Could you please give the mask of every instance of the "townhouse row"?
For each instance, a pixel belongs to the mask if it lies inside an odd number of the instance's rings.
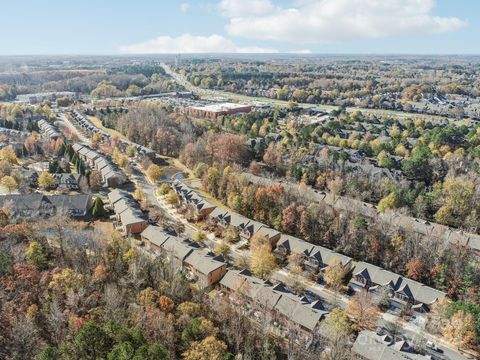
[[[53,125],[51,123],[44,119],[40,119],[37,123],[38,126],[40,130],[44,136],[51,140],[55,140],[61,137],[62,137],[62,135],[58,129]]]
[[[101,174],[104,186],[109,187],[117,187],[127,182],[127,177],[119,170],[117,166],[112,163],[106,156],[94,150],[87,146],[76,143],[72,147],[77,156],[81,159],[92,169],[97,171]]]
[[[96,127],[88,120],[77,110],[74,110],[71,112],[72,120],[77,126],[81,128],[83,132],[91,136],[92,135],[97,133],[101,135],[102,141],[106,141],[110,139],[111,135],[107,132],[103,130]],[[155,151],[151,149],[124,139],[118,139],[119,146],[120,150],[124,152],[126,150],[127,146],[131,146],[135,149],[137,156],[143,157],[147,157],[152,159],[155,158]]]
[[[266,322],[286,336],[286,329],[291,329],[293,324],[297,332],[297,339],[303,339],[307,344],[311,341],[314,334],[320,333],[320,326],[328,312],[320,301],[316,300],[312,301],[304,296],[299,296],[293,293],[282,283],[274,283],[255,277],[247,270],[238,270],[228,269],[225,260],[220,256],[216,256],[196,243],[171,234],[156,226],[150,225],[141,233],[141,237],[148,249],[160,255],[172,266],[174,271],[181,271],[190,280],[195,282],[200,289],[213,288],[217,283],[222,293],[234,304],[250,314],[258,321]]]
[[[93,205],[93,199],[91,195],[84,194],[72,195],[45,195],[38,193],[33,193],[29,194],[0,195],[0,208],[4,209],[9,215],[11,219],[16,220],[23,218],[48,218],[56,215],[73,217],[74,218],[85,218],[89,213]]]
[[[129,193],[124,190],[116,189],[108,193],[108,206],[115,212],[112,218],[114,221],[114,227],[124,236],[134,235],[139,234],[147,228],[148,224],[148,219],[140,208],[137,202],[133,199]]]
[[[199,219],[207,219],[225,228],[231,226],[239,231],[240,236],[248,240],[255,236],[261,236],[267,238],[272,246],[274,254],[280,263],[284,263],[287,258],[292,255],[297,255],[303,269],[313,275],[323,274],[331,265],[341,265],[344,273],[352,275],[349,286],[354,291],[365,289],[375,294],[380,294],[381,290],[385,290],[389,293],[390,305],[399,308],[411,304],[413,310],[420,312],[429,311],[432,304],[445,297],[445,293],[371,264],[363,262],[355,262],[349,257],[324,247],[313,244],[293,236],[283,234],[276,230],[271,228],[264,224],[247,218],[225,208],[215,206],[189,186],[180,181],[175,181],[172,186],[183,204],[193,210]]]
[[[195,281],[200,289],[205,289],[211,287],[220,281],[227,272],[227,264],[222,256],[217,256],[190,240],[181,238],[172,234],[166,232],[157,226],[149,225],[141,234],[142,239],[148,248],[154,252],[158,253],[171,264],[176,271],[181,271],[190,281]]]

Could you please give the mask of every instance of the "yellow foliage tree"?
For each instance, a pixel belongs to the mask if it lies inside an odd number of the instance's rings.
[[[55,180],[51,174],[46,171],[43,171],[39,177],[38,182],[39,186],[44,189],[47,189],[51,187],[55,184]]]
[[[347,313],[343,309],[336,307],[326,317],[324,325],[328,328],[327,329],[333,333],[346,335],[351,334],[353,330],[351,321]]]
[[[324,275],[324,279],[327,285],[336,289],[340,288],[343,282],[345,275],[345,270],[339,258],[335,257],[337,258],[332,259],[331,263],[327,268]]]
[[[377,319],[378,315],[378,310],[377,306],[374,301],[372,295],[366,290],[363,289],[354,295],[348,304],[347,308],[347,312],[353,316],[357,324],[359,329],[369,328],[373,328],[376,324]]]
[[[138,293],[137,298],[137,303],[142,306],[147,307],[147,306],[151,306],[156,303],[158,298],[159,298],[159,293],[155,290],[150,287],[147,287]]]
[[[203,340],[199,342],[193,342],[188,351],[182,354],[185,360],[220,360],[224,359],[227,349],[227,345],[222,341],[217,339],[213,336],[209,336]]]
[[[18,189],[18,185],[15,179],[11,176],[5,176],[1,179],[0,183],[0,187],[1,186],[7,189],[9,193],[10,193]]]
[[[0,150],[0,161],[3,160],[4,160],[11,164],[17,164],[18,162],[16,154],[14,150],[11,146],[6,146]]]
[[[251,250],[251,269],[253,273],[257,275],[262,277],[266,277],[270,275],[277,267],[276,259],[272,253],[271,248],[269,244],[265,243],[258,246],[254,246]]]
[[[157,182],[160,180],[163,174],[162,170],[159,166],[155,164],[151,164],[148,168],[147,171],[147,175],[152,181]]]
[[[445,338],[449,341],[459,346],[467,347],[471,346],[475,338],[475,323],[472,314],[464,312],[462,309],[454,314],[443,328],[442,332]]]
[[[84,279],[83,275],[77,273],[73,270],[69,268],[65,268],[59,274],[54,274],[50,283],[49,284],[49,288],[60,291],[65,292],[72,289],[75,290],[81,287],[83,283]]]

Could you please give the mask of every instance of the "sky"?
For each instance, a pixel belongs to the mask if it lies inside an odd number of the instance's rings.
[[[104,54],[205,53],[293,53],[348,54],[480,54],[480,1],[476,0],[179,0],[85,0],[77,1],[55,0],[0,0],[0,55]]]

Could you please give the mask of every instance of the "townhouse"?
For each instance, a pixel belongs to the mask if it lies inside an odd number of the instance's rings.
[[[57,188],[70,190],[71,191],[77,191],[80,189],[79,186],[79,182],[82,175],[73,173],[56,173],[52,175],[55,181],[55,185]],[[38,175],[37,178],[38,180]]]
[[[381,336],[369,330],[365,330],[360,332],[353,345],[352,350],[352,358],[356,360],[424,360],[433,359],[430,356],[417,353],[414,349],[414,347],[404,340],[397,340],[388,335]]]
[[[58,129],[58,128],[53,125],[45,119],[42,119],[37,122],[38,126],[43,135],[49,139],[54,140],[58,139],[58,138],[62,137],[62,135]]]
[[[312,274],[317,274],[320,272],[324,272],[328,266],[335,264],[341,264],[345,272],[351,271],[352,265],[352,259],[349,257],[321,246],[315,245],[298,238],[288,235],[282,234],[274,251],[275,257],[281,262],[285,261],[288,256],[295,255],[300,256],[302,265],[305,270]]]
[[[177,180],[173,184],[173,188],[179,197],[180,201],[190,209],[192,210],[197,220],[201,220],[206,218],[217,207],[212,204],[194,190],[187,185]]]
[[[89,213],[93,205],[93,200],[91,196],[86,194],[74,195],[53,195],[49,196],[38,193],[30,194],[17,194],[0,196],[0,207],[6,210],[12,219],[16,220],[20,218],[44,217],[45,218],[57,215],[62,215],[77,218],[85,218]]]
[[[108,194],[108,201],[109,205],[113,210],[115,214],[113,218],[115,221],[114,226],[124,236],[139,234],[148,226],[148,222],[147,218],[141,210],[138,204],[125,190],[115,189]]]
[[[227,265],[224,259],[220,256],[216,256],[212,253],[199,247],[197,243],[186,239],[182,239],[174,235],[168,233],[156,226],[150,225],[141,233],[141,237],[148,248],[160,254],[171,264],[174,270],[182,271],[189,280],[195,281],[198,287],[202,289],[209,288],[220,281],[227,271]]]
[[[78,144],[74,144],[72,147],[75,152],[79,158],[83,160],[90,168],[97,171],[101,174],[104,186],[109,187],[117,187],[127,182],[127,178],[107,157],[100,153],[92,149],[85,145]]]
[[[429,312],[430,306],[439,300],[447,296],[444,292],[434,289],[416,281],[404,277],[374,265],[363,262],[357,262],[354,267],[349,285],[354,290],[365,289],[374,293],[378,292],[381,288],[385,289],[389,292],[391,305],[401,308],[408,304],[412,305],[412,309],[418,312]]]
[[[111,136],[108,132],[98,128],[94,125],[88,120],[79,112],[79,111],[75,110],[71,112],[72,117],[72,121],[84,132],[90,136],[94,134],[100,134],[102,141],[110,140]],[[156,157],[155,151],[145,146],[140,145],[127,140],[119,139],[118,144],[121,151],[125,151],[128,146],[132,146],[135,150],[138,157],[146,157],[152,159]]]
[[[248,270],[229,270],[220,282],[220,287],[227,295],[232,302],[239,306],[243,306],[252,312],[254,316],[259,317],[258,321],[268,322],[273,328],[277,327],[284,336],[287,330],[294,326],[298,332],[298,339],[303,340],[307,345],[311,341],[313,336],[320,333],[320,329],[321,323],[325,318],[328,313],[320,301],[311,301],[305,297],[297,296],[290,291],[281,283],[274,284],[253,276]]]
[[[283,234],[263,224],[221,207],[215,207],[208,215],[209,219],[223,227],[234,226],[239,232],[241,237],[249,239],[254,235],[265,236],[269,239],[274,249],[274,255],[281,264],[291,255],[298,255],[303,269],[313,275],[325,272],[328,267],[334,265],[341,265],[345,275],[353,270],[353,276],[349,286],[356,291],[362,287],[373,291],[382,286],[386,286],[390,291],[390,303],[397,307],[403,307],[411,303],[413,310],[420,312],[429,311],[429,307],[438,300],[446,296],[444,293],[414,281],[367,263],[359,262],[354,265],[353,260],[349,257],[324,247],[313,244],[293,236]],[[199,199],[199,203],[203,204],[204,199],[193,190],[179,181],[174,184],[174,189],[183,201],[197,201],[191,199]],[[323,198],[334,203],[339,207],[352,207],[352,203],[341,197],[333,199],[324,193],[314,192],[314,196]],[[364,203],[356,201],[361,205],[362,212],[370,214],[377,211],[373,206],[363,206]]]

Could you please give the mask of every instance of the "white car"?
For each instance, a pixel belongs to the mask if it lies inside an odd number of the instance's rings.
[[[438,351],[438,348],[435,343],[429,340],[426,343],[426,347],[427,347],[432,350],[437,351]]]

